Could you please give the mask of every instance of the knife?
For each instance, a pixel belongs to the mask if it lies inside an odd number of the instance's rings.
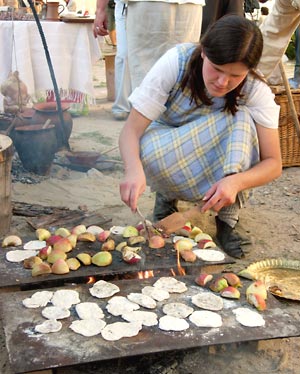
[[[181,212],[175,212],[159,221],[153,224],[154,227],[162,233],[168,235],[175,232],[183,227],[186,223],[187,222],[192,220],[195,218],[199,217],[199,214],[202,214],[201,211],[202,206],[207,202],[201,202],[199,203],[198,203],[193,207],[188,210]]]
[[[145,233],[146,239],[149,240],[150,238],[149,230],[148,227],[147,222],[145,217],[141,212],[139,209],[139,207],[137,207],[136,210],[137,214],[138,214],[142,221],[142,223]]]

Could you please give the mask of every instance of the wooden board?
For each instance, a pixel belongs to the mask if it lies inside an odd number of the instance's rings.
[[[70,323],[78,318],[73,306],[69,318],[62,320],[63,327],[60,332],[49,334],[38,334],[34,332],[34,325],[41,323],[44,319],[41,315],[41,308],[35,309],[26,309],[22,304],[22,300],[32,295],[35,291],[27,291],[2,294],[0,298],[0,314],[3,321],[6,341],[12,368],[15,373],[22,373],[53,368],[96,362],[104,360],[153,353],[221,344],[296,336],[300,336],[300,322],[299,303],[287,302],[281,302],[270,295],[268,301],[268,309],[262,313],[266,323],[264,327],[245,328],[236,321],[232,309],[242,306],[246,306],[251,308],[244,298],[246,288],[249,282],[245,281],[241,292],[243,296],[241,300],[231,301],[227,300],[223,309],[220,313],[223,321],[223,326],[219,328],[198,328],[189,321],[189,329],[182,332],[166,332],[161,330],[156,326],[143,328],[136,337],[126,338],[113,342],[106,341],[99,335],[92,337],[84,337],[73,332],[69,327]],[[182,302],[191,306],[191,296],[198,293],[200,289],[190,277],[177,278],[185,282],[189,289],[183,294],[172,294],[169,300],[158,303],[155,311],[159,317],[163,315],[162,306],[168,302]],[[96,302],[105,312],[105,322],[112,323],[122,318],[110,316],[105,309],[107,299],[97,299],[91,296],[88,289],[92,285],[84,285],[74,287],[65,287],[65,289],[73,289],[79,292],[80,300]],[[140,292],[143,286],[154,284],[155,278],[144,280],[126,280],[113,282],[120,287],[119,295],[125,296],[132,292]],[[194,306],[194,311],[198,308]]]
[[[93,23],[95,19],[96,18],[86,17],[62,17],[59,19],[63,22],[70,23]]]
[[[36,277],[31,277],[31,270],[24,268],[22,263],[12,263],[7,261],[5,255],[9,251],[13,248],[0,248],[0,288],[14,286],[20,286],[24,289],[34,286],[35,287],[43,286],[43,284],[50,286],[62,285],[66,282],[74,282],[85,283],[88,276],[96,276],[100,277],[114,276],[118,274],[123,275],[126,273],[136,273],[141,271],[165,269],[165,273],[173,269],[175,274],[179,274],[177,271],[177,262],[176,253],[173,248],[173,244],[167,244],[165,248],[153,250],[144,245],[141,253],[142,259],[139,263],[130,265],[124,262],[119,251],[112,251],[113,261],[111,265],[106,267],[98,267],[94,265],[85,266],[81,266],[78,270],[62,275],[49,274]],[[68,257],[74,257],[81,252],[86,252],[92,255],[100,251],[101,243],[97,241],[93,243],[82,242],[77,244],[76,248],[72,251],[68,253]],[[234,263],[233,259],[226,255],[225,260],[218,262],[205,262],[198,259],[195,263],[181,263],[186,268],[195,268],[199,269],[205,265],[227,264]],[[116,242],[124,240],[119,238],[115,238]],[[34,238],[28,239],[28,241]]]

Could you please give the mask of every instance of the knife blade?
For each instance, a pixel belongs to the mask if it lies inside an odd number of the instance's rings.
[[[201,210],[202,206],[207,202],[201,202],[199,203],[198,203],[193,207],[185,211],[172,213],[172,214],[155,223],[153,223],[153,226],[158,230],[164,234],[169,235],[182,228],[186,223],[187,222],[192,220],[198,217],[201,213]]]
[[[142,224],[144,228],[146,239],[149,240],[150,238],[149,230],[148,227],[147,222],[145,217],[141,212],[138,206],[136,209],[137,214],[138,214],[142,221]]]

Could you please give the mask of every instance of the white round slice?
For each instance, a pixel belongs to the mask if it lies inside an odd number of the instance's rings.
[[[104,231],[104,229],[99,226],[95,225],[92,225],[87,228],[87,232],[94,234],[96,236],[100,234],[100,233]]]
[[[51,333],[60,331],[62,327],[62,323],[61,322],[54,319],[49,319],[40,324],[35,326],[35,331],[41,333]]]
[[[225,258],[225,257],[224,253],[221,252],[216,250],[208,249],[195,249],[193,251],[198,258],[204,261],[211,262],[223,261]]]
[[[239,308],[235,309],[234,308],[233,312],[237,321],[244,326],[249,327],[260,327],[265,325],[265,321],[263,317],[257,312],[248,308],[242,307]]]
[[[54,306],[58,306],[64,308],[69,309],[72,305],[80,303],[79,293],[77,291],[73,290],[58,290],[56,291],[55,291],[51,300],[51,301]]]
[[[75,307],[77,313],[80,319],[100,319],[104,318],[104,314],[102,310],[99,306],[98,304],[91,302],[84,302],[77,304]]]
[[[197,244],[193,239],[183,236],[177,235],[179,236],[175,235],[172,240],[174,244],[175,243],[177,242],[177,241],[182,239],[190,241],[193,245],[194,246],[192,247],[197,246]]]
[[[42,311],[42,316],[46,318],[51,320],[54,319],[62,319],[66,318],[70,316],[70,312],[68,309],[57,306],[47,306],[49,307],[45,307]]]
[[[137,310],[139,311],[134,311],[122,314],[122,318],[125,320],[129,322],[138,322],[145,326],[154,326],[158,324],[158,321],[156,313],[148,311],[141,311]]]
[[[36,256],[38,252],[39,251],[31,250],[13,250],[6,253],[6,260],[10,262],[21,262],[30,257]]]
[[[217,311],[222,310],[223,306],[223,300],[221,297],[208,292],[201,292],[191,297],[193,298],[192,299],[192,303],[198,307],[204,309],[213,311]]]
[[[170,293],[182,293],[186,291],[188,289],[187,288],[184,282],[178,281],[176,278],[172,277],[161,277],[152,285],[157,288],[162,289],[169,292]]]
[[[115,294],[120,291],[119,287],[112,283],[104,281],[105,280],[100,280],[95,283],[94,284],[89,290],[92,296],[99,298],[105,298],[113,296]]]
[[[189,320],[194,324],[199,327],[209,327],[214,328],[221,327],[222,325],[222,319],[220,315],[214,312],[210,311],[202,310],[204,311],[195,311],[189,316]]]
[[[175,302],[173,303],[169,303],[164,305],[162,311],[167,315],[168,315],[180,318],[185,318],[189,316],[194,310],[193,308],[188,306],[188,305],[181,303]]]
[[[34,240],[33,240],[24,244],[23,248],[26,250],[39,250],[45,247],[46,245],[46,241]]]
[[[101,332],[102,337],[106,340],[111,341],[115,341],[120,339],[124,337],[129,337],[136,336],[142,328],[142,324],[137,322],[117,322],[110,324],[105,326],[105,327]]]
[[[165,315],[159,319],[159,327],[161,330],[168,331],[181,331],[185,330],[189,328],[189,324],[188,323],[185,319],[181,318],[173,317],[174,316]]]
[[[130,301],[135,303],[141,306],[149,309],[153,309],[156,308],[156,302],[152,297],[145,295],[141,293],[130,293],[127,297]]]
[[[132,302],[125,297],[121,296],[113,296],[108,302],[106,308],[109,313],[115,316],[119,316],[125,313],[130,312],[136,310],[137,310],[141,307],[139,305],[133,302]]]
[[[113,226],[110,228],[110,232],[113,234],[118,235],[122,235],[125,229],[125,227],[121,226]]]
[[[142,294],[152,297],[153,299],[157,301],[161,301],[169,299],[170,295],[168,291],[151,286],[146,286],[141,290]]]
[[[31,297],[27,298],[22,301],[23,305],[28,308],[32,308],[45,307],[50,301],[53,295],[53,293],[52,291],[48,291],[44,290],[46,291],[39,291],[34,293]]]
[[[73,321],[69,327],[75,332],[84,336],[89,337],[94,336],[99,334],[106,325],[106,322],[100,319],[81,319],[83,320],[79,320]]]

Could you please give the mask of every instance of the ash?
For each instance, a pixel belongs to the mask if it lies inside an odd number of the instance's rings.
[[[38,184],[45,180],[49,179],[50,177],[49,175],[43,176],[38,175],[34,173],[32,173],[26,170],[23,166],[17,154],[15,153],[12,160],[11,179],[13,184],[14,183],[19,182],[25,184]]]

